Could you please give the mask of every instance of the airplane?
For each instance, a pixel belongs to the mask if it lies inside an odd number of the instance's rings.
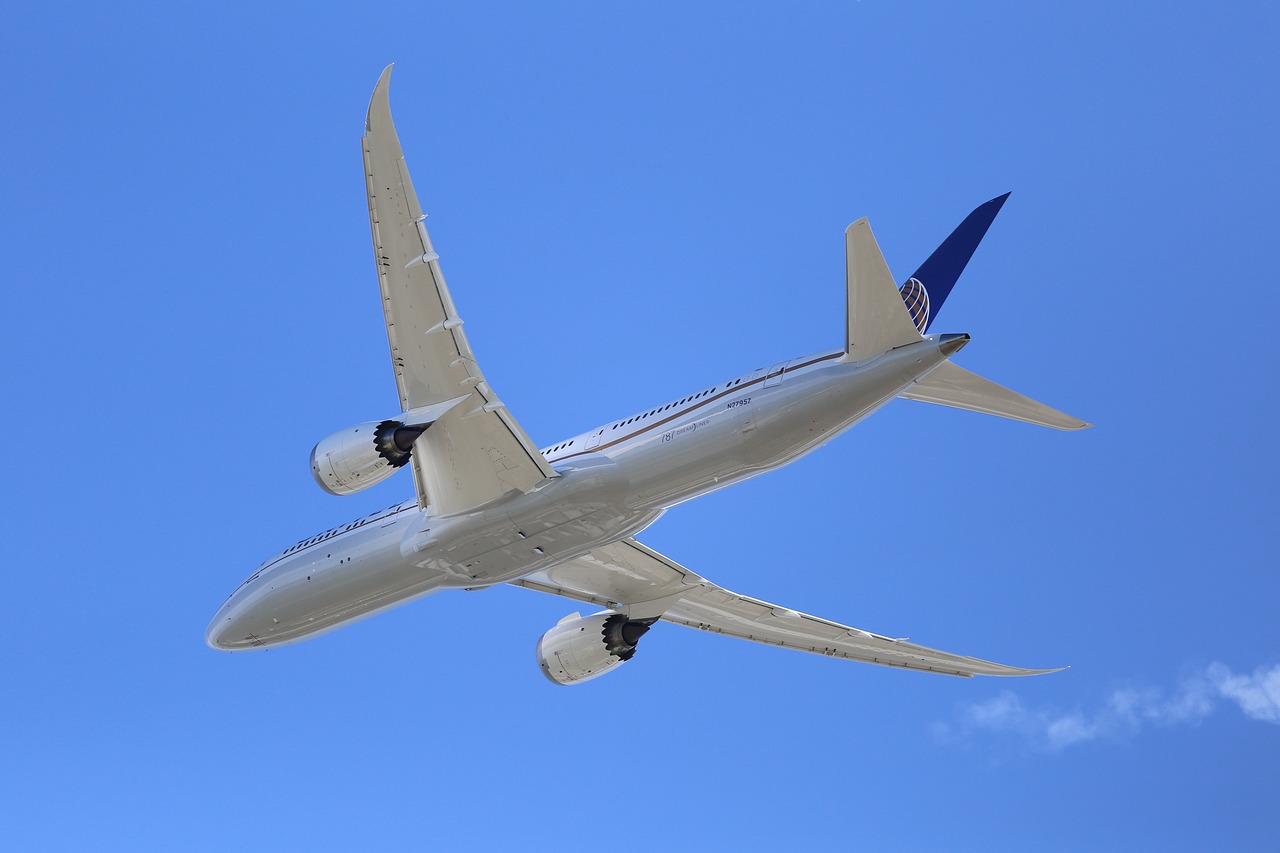
[[[572,612],[541,636],[535,650],[542,673],[556,685],[584,684],[632,659],[642,636],[659,622],[848,660],[956,676],[1024,676],[1057,670],[1020,668],[942,651],[833,622],[730,591],[640,543],[635,537],[673,506],[788,464],[832,440],[891,401],[903,397],[1066,430],[1091,426],[963,369],[949,360],[971,340],[968,334],[930,334],[931,323],[1009,194],[976,208],[902,286],[896,284],[865,217],[846,229],[846,315],[843,347],[775,362],[539,449],[480,370],[433,248],[390,113],[388,65],[375,88],[367,114],[363,152],[372,239],[400,412],[338,431],[315,445],[309,462],[317,484],[333,495],[355,494],[408,467],[417,497],[300,541],[264,562],[220,605],[206,631],[207,645],[227,652],[271,648],[304,640],[443,590],[479,590],[502,584],[553,594],[602,609],[587,615]]]

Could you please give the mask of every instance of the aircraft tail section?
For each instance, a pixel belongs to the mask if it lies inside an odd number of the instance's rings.
[[[902,398],[969,410],[1062,430],[1076,430],[1087,428],[1090,424],[1003,387],[948,361],[940,365],[901,394]]]
[[[913,321],[871,230],[867,219],[863,218],[851,224],[846,230],[846,277],[847,295],[846,358],[853,361],[874,357],[898,346],[919,341],[922,337]]]
[[[922,334],[926,332],[1009,195],[1008,192],[981,205],[971,212],[899,289],[918,329]]]
[[[846,282],[847,290],[846,361],[859,361],[874,357],[897,347],[921,341],[939,307],[949,293],[1008,196],[1004,195],[980,205],[950,234],[900,290],[896,284],[865,217],[853,223],[846,229]],[[945,361],[899,395],[903,398],[974,411],[1062,430],[1079,430],[1091,425]],[[941,352],[948,357],[970,340],[967,335],[941,336]]]

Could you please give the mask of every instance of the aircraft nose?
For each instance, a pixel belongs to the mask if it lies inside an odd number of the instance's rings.
[[[227,608],[222,608],[214,617],[207,627],[205,638],[207,645],[218,650],[228,650],[224,643],[224,638],[227,627],[231,621],[227,613]]]
[[[250,627],[246,624],[247,620],[232,607],[228,606],[219,610],[207,628],[205,637],[207,645],[219,651],[239,651],[263,646],[262,642],[257,640]]]

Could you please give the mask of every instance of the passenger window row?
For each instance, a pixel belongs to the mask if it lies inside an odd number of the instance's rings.
[[[718,386],[687,397],[661,407],[656,408],[645,413],[614,424],[611,429],[615,430],[619,428],[663,412],[673,408],[705,397],[713,393],[718,390]],[[726,388],[731,387],[727,385]]]

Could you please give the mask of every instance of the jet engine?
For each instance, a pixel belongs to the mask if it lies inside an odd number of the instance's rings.
[[[605,611],[584,617],[577,613],[569,614],[538,640],[536,653],[539,664],[545,676],[554,683],[564,685],[580,683],[599,676],[628,660],[634,655],[638,641],[656,620],[632,620],[620,613]]]
[[[313,476],[321,488],[333,495],[346,495],[358,492],[384,480],[410,460],[414,442],[426,429],[428,425],[407,425],[397,420],[368,421],[336,433],[320,441],[312,450],[310,461]]]

